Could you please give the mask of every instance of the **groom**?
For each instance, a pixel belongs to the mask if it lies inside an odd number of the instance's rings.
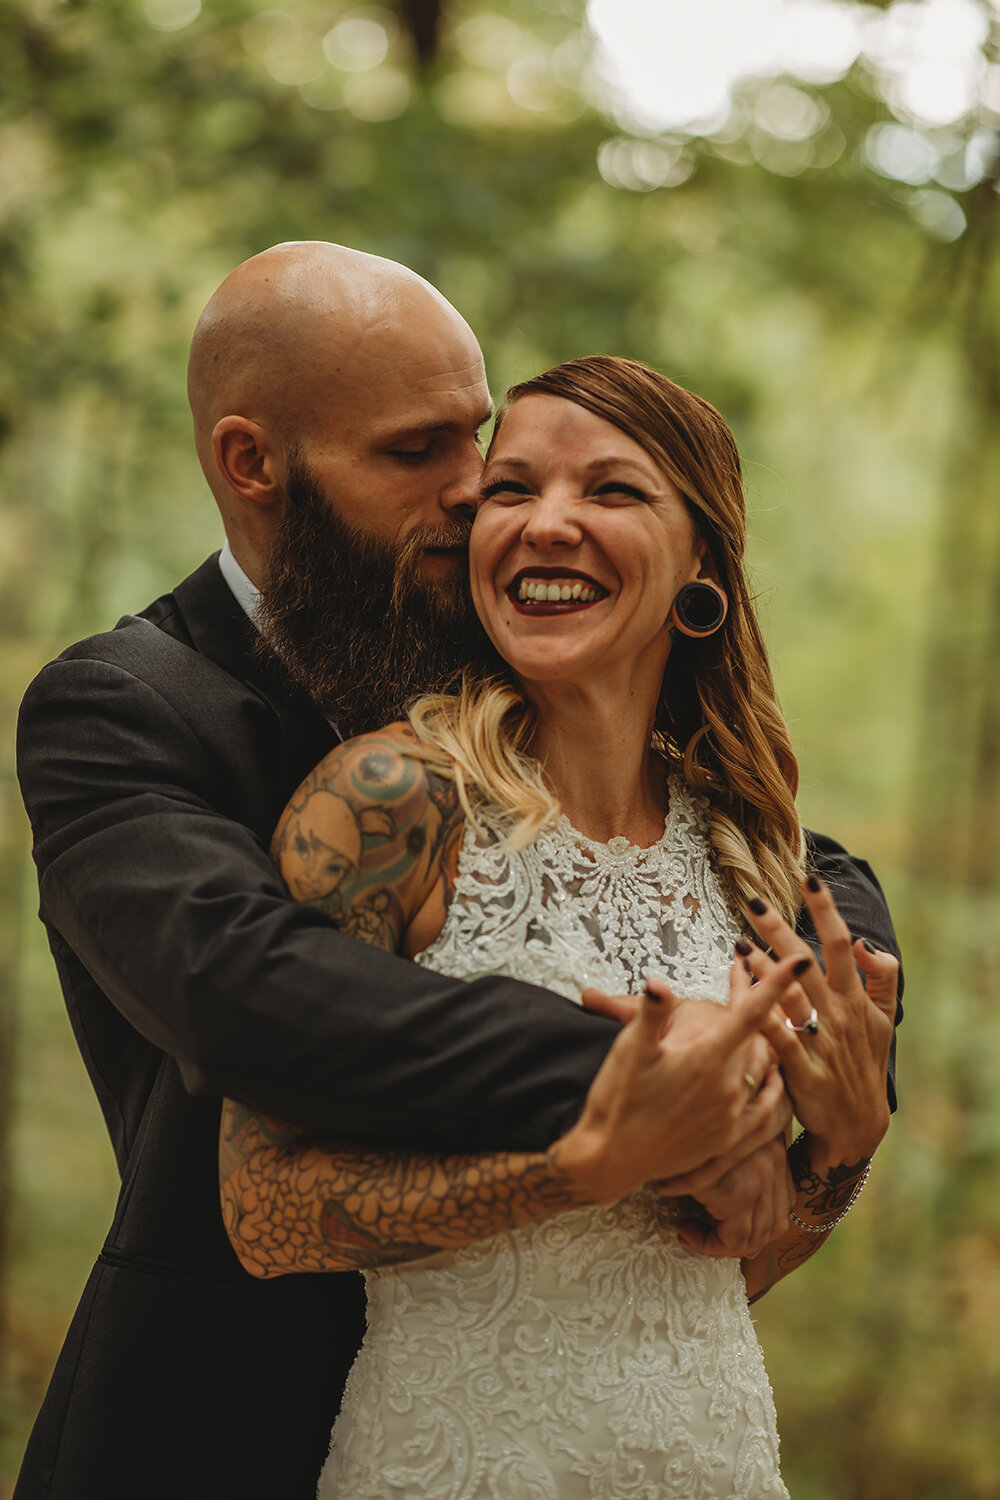
[[[395,718],[406,698],[443,680],[471,648],[463,553],[482,463],[474,439],[491,411],[480,352],[466,324],[432,287],[395,264],[322,243],[275,247],[238,268],[207,305],[192,343],[189,387],[198,453],[226,527],[226,546],[167,596],[111,631],[69,648],[28,689],[19,730],[19,771],[32,825],[42,910],[71,1020],[118,1157],[123,1184],[114,1222],[76,1313],[24,1460],[16,1500],[229,1500],[311,1498],[364,1312],[354,1276],[299,1276],[254,1283],[240,1271],[222,1229],[215,1170],[220,1097],[224,1092],[332,1137],[441,1152],[545,1147],[571,1120],[618,1027],[546,992],[498,978],[463,985],[338,934],[316,909],[291,904],[265,850],[289,794],[338,737]],[[813,850],[854,933],[893,947],[888,916],[870,871],[822,839]]]

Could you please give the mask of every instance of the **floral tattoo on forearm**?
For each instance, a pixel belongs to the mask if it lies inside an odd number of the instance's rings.
[[[220,1182],[225,1228],[241,1244],[243,1264],[263,1278],[293,1271],[314,1272],[384,1266],[420,1258],[563,1212],[578,1202],[567,1174],[560,1170],[557,1147],[547,1153],[444,1157],[307,1140],[295,1130],[227,1099],[223,1112],[220,1154]]]
[[[788,1163],[799,1199],[797,1211],[801,1217],[807,1214],[816,1220],[816,1230],[822,1230],[827,1219],[830,1228],[850,1202],[870,1163],[869,1157],[852,1164],[840,1164],[831,1168],[825,1177],[815,1171],[810,1160],[808,1139],[801,1137],[788,1150]],[[766,1265],[765,1285],[749,1299],[753,1304],[777,1281],[810,1258],[826,1241],[828,1234],[805,1231],[792,1225],[787,1234],[765,1249],[756,1263]]]

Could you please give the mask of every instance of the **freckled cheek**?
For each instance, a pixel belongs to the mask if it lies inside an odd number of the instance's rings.
[[[498,597],[500,591],[496,580],[506,554],[505,539],[496,526],[476,520],[470,536],[469,551],[470,580],[473,596],[477,602]]]
[[[493,568],[487,553],[471,544],[469,558],[470,586],[474,607],[481,620],[488,630],[492,621],[496,619],[498,607],[496,592],[493,581]]]

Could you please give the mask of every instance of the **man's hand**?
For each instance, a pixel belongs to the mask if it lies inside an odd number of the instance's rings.
[[[795,1191],[787,1160],[785,1138],[780,1135],[725,1172],[715,1183],[699,1187],[697,1202],[716,1223],[707,1226],[702,1218],[694,1217],[679,1221],[678,1234],[684,1244],[709,1256],[740,1258],[755,1256],[774,1239],[787,1232]],[[662,1191],[668,1189],[673,1197],[677,1191],[674,1184],[658,1184]],[[699,1181],[701,1174],[692,1174]]]

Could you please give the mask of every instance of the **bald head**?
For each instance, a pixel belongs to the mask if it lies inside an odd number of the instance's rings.
[[[236,413],[268,426],[285,442],[296,442],[334,401],[383,367],[391,369],[397,345],[411,348],[427,340],[427,360],[432,363],[438,344],[451,338],[479,355],[476,341],[464,320],[438,291],[417,274],[395,262],[325,241],[281,243],[251,258],[231,273],[211,298],[197,324],[190,351],[188,389],[198,452],[213,490],[217,489],[211,458],[213,428],[222,417]]]

